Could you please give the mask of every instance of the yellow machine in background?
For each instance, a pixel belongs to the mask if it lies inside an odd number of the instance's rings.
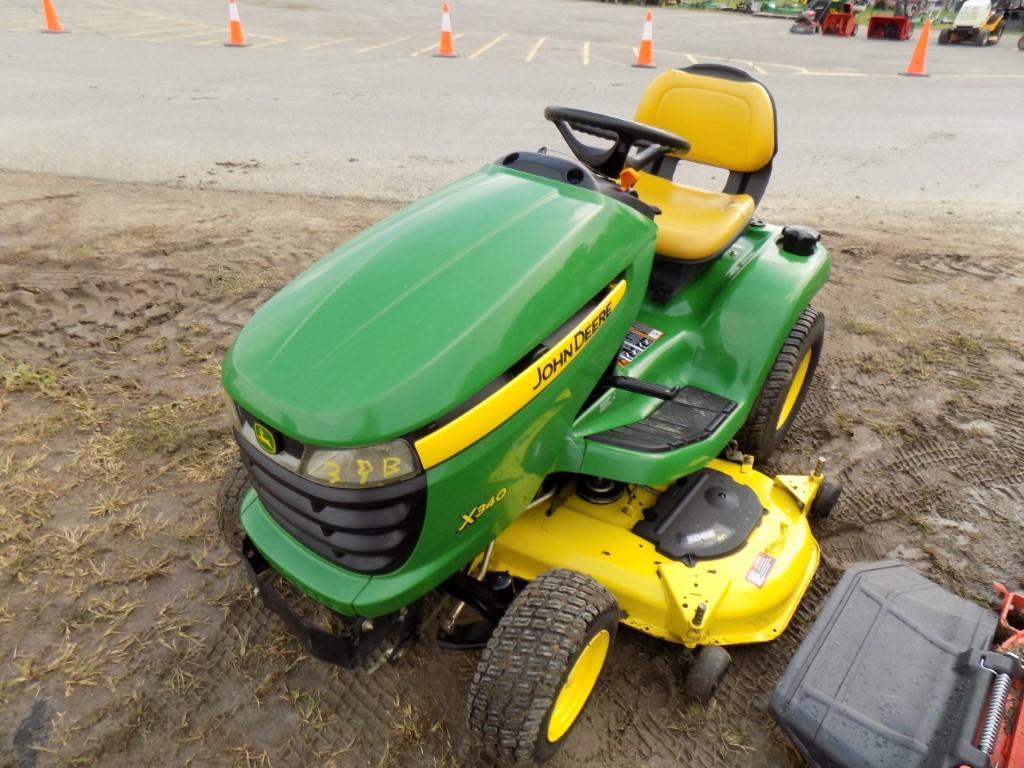
[[[951,29],[941,30],[938,41],[941,44],[972,42],[977,46],[996,45],[1001,39],[1006,26],[1005,9],[1002,4],[993,5],[989,0],[966,0],[958,10]]]

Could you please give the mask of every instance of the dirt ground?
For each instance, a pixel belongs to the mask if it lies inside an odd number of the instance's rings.
[[[350,673],[305,657],[245,586],[237,560],[220,543],[211,518],[217,481],[232,452],[218,391],[219,359],[254,308],[306,265],[390,210],[389,204],[130,185],[0,172],[0,765],[208,766],[458,766],[464,701],[475,658],[441,653],[427,638],[397,665]],[[733,667],[715,702],[705,710],[683,697],[679,649],[624,630],[592,702],[555,766],[794,766],[800,763],[769,721],[766,699],[837,574],[855,561],[899,556],[965,596],[985,602],[994,577],[1018,586],[1024,577],[1019,534],[1024,520],[1024,418],[1020,404],[1024,359],[1021,210],[885,209],[776,198],[765,217],[819,226],[835,256],[834,276],[817,303],[829,319],[825,359],[797,427],[774,468],[805,472],[820,452],[847,490],[833,518],[819,529],[824,565],[791,629],[772,645],[735,649]]]

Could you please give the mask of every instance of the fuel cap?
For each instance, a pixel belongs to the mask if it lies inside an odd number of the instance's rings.
[[[814,252],[816,245],[821,239],[820,233],[812,228],[800,225],[785,226],[782,232],[782,246],[784,250],[795,255],[804,256],[809,256]]]

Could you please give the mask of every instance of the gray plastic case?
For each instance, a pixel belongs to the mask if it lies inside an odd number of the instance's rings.
[[[989,651],[998,619],[994,614],[941,588],[897,560],[853,566],[840,580],[788,667],[771,698],[770,712],[813,768],[944,768],[962,765],[988,766],[988,759],[970,744],[992,675],[980,668],[981,656],[999,656]]]

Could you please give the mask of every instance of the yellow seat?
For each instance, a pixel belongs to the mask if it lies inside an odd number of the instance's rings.
[[[658,176],[641,172],[634,188],[643,201],[660,209],[662,213],[654,218],[658,227],[656,253],[673,258],[690,261],[702,260],[722,252],[731,245],[745,228],[756,208],[755,200],[747,194],[734,195],[698,189],[677,184]]]
[[[655,218],[658,229],[656,252],[661,256],[689,262],[702,261],[717,257],[739,237],[752,217],[770,176],[772,161],[777,150],[775,109],[768,89],[744,71],[723,65],[699,64],[680,70],[670,70],[659,75],[644,92],[634,120],[678,135],[690,142],[691,148],[687,153],[670,153],[655,166],[654,173],[639,172],[635,189],[641,200],[662,210]],[[676,184],[670,180],[679,159],[730,171],[724,191],[714,192]]]

